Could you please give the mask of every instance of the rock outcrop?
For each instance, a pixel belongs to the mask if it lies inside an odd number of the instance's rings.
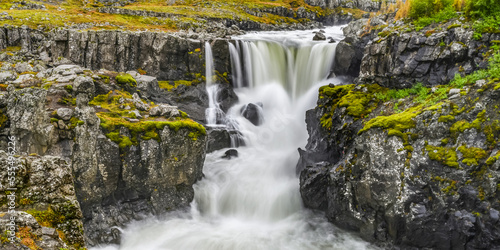
[[[19,218],[29,216],[20,211],[26,211],[37,219],[39,226],[26,220],[20,224],[29,226],[37,245],[77,249],[77,244],[82,247],[105,243],[119,243],[120,234],[115,227],[121,227],[131,221],[150,215],[157,215],[188,205],[194,197],[193,184],[202,177],[202,169],[205,156],[206,132],[203,126],[190,119],[188,114],[171,104],[179,102],[194,109],[206,109],[188,100],[169,100],[168,90],[159,87],[156,78],[143,75],[88,70],[75,65],[62,65],[55,68],[44,69],[37,73],[32,83],[23,83],[16,88],[13,80],[9,80],[0,94],[0,146],[7,149],[9,136],[16,136],[16,149],[27,167],[17,174],[23,191],[17,194],[17,199],[32,204],[17,207]],[[64,215],[69,222],[59,221],[47,224],[37,218],[49,212]],[[58,211],[59,207],[68,202],[72,204],[71,210]],[[63,232],[65,236],[55,234],[48,228],[54,228]],[[1,211],[6,213],[5,198],[3,194]],[[2,171],[1,179],[3,184],[8,172]],[[40,156],[24,157],[33,153]],[[188,88],[197,89],[197,83]],[[152,109],[159,109],[156,113],[152,114]],[[164,98],[151,100],[160,95]]]
[[[1,249],[25,249],[21,246],[35,246],[45,249],[57,249],[61,248],[78,249],[85,247],[81,209],[76,197],[71,165],[65,160],[57,156],[39,156],[35,154],[28,156],[18,156],[19,151],[13,151],[17,146],[18,138],[14,135],[9,135],[9,152],[0,150],[0,160],[1,164],[0,179],[1,186],[0,203],[2,227],[14,222],[17,232],[6,228],[21,240],[12,242],[10,233],[3,231],[0,245]],[[13,188],[18,190],[9,191]]]
[[[311,5],[315,6],[319,6],[325,8],[329,8],[333,9],[338,7],[349,8],[355,8],[360,9],[366,11],[375,11],[380,10],[383,0],[328,0],[306,0],[305,2]],[[385,3],[395,3],[395,0],[389,0]]]
[[[300,189],[304,203],[307,207],[324,211],[328,219],[340,227],[359,232],[364,239],[376,242],[387,247],[394,245],[404,248],[468,249],[493,249],[500,243],[500,224],[499,217],[500,181],[498,155],[499,125],[498,104],[498,79],[490,82],[481,81],[459,90],[463,95],[447,94],[453,88],[445,85],[435,89],[422,89],[428,96],[424,104],[415,104],[418,97],[414,95],[388,101],[381,96],[387,90],[377,85],[362,85],[326,86],[321,88],[317,108],[308,111],[306,120],[310,136],[305,150],[300,150],[301,157],[297,169],[300,174]],[[444,97],[437,93],[445,93]]]
[[[457,73],[463,75],[488,66],[484,56],[491,45],[500,38],[500,34],[485,34],[479,41],[473,38],[474,31],[465,21],[455,20],[429,26],[419,31],[407,31],[415,29],[413,25],[400,22],[394,22],[392,15],[383,15],[370,19],[361,19],[351,23],[344,29],[345,39],[339,43],[336,51],[334,71],[337,75],[348,75],[354,77],[359,77],[359,82],[368,83],[377,83],[383,86],[393,88],[407,88],[419,82],[429,86],[433,86],[447,83],[454,78]]]

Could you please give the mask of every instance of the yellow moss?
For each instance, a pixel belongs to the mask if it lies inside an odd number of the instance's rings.
[[[485,158],[487,155],[486,151],[480,148],[474,148],[476,147],[467,148],[464,144],[457,149],[463,154],[464,159],[462,161],[463,163],[469,165],[467,166],[478,165],[478,160]]]
[[[137,86],[137,82],[130,74],[122,73],[120,74],[118,74],[115,78],[116,82],[119,84],[125,85],[126,84],[130,86],[131,87],[135,87]]]
[[[437,161],[445,165],[450,167],[459,168],[458,160],[455,148],[442,147],[438,147],[429,145],[426,145],[425,149],[427,150],[429,158],[433,160]]]
[[[367,122],[363,128],[357,133],[360,134],[372,128],[376,128],[389,129],[396,130],[401,132],[408,129],[416,127],[415,121],[413,120],[418,114],[417,109],[408,109],[403,112],[395,114],[388,116],[379,116],[374,118]]]
[[[163,89],[166,89],[167,91],[171,91],[175,89],[181,85],[190,86],[192,85],[192,81],[180,80],[176,81],[175,80],[173,85],[169,82],[171,81],[159,81],[159,87]]]
[[[451,115],[447,115],[439,117],[438,121],[441,122],[445,122],[443,123],[449,122],[455,120],[455,117]]]

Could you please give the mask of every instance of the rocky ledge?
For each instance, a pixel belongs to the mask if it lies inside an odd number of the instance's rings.
[[[317,108],[307,111],[306,119],[308,131],[310,136],[306,148],[299,150],[301,156],[297,168],[300,178],[300,190],[304,203],[307,207],[324,211],[329,220],[340,227],[356,231],[365,239],[389,248],[394,247],[405,249],[496,249],[500,243],[500,210],[499,139],[500,56],[494,46],[486,48],[490,56],[485,68],[466,76],[457,76],[448,84],[429,87],[417,83],[410,88],[397,90],[363,82],[363,77],[357,85],[329,85],[320,88]],[[373,54],[368,53],[362,60],[368,60]]]
[[[77,249],[102,243],[119,243],[119,233],[116,228],[147,215],[156,215],[188,205],[194,197],[192,185],[201,178],[206,146],[206,129],[189,117],[192,110],[195,117],[202,115],[193,111],[206,109],[206,95],[203,82],[197,80],[159,81],[154,77],[131,71],[127,73],[102,70],[94,71],[75,65],[62,65],[51,67],[36,60],[23,63],[2,62],[0,93],[0,147],[7,150],[10,141],[15,140],[17,152],[13,159],[25,167],[16,172],[16,180],[12,185],[18,189],[15,195],[18,206],[15,213],[9,213],[6,186],[1,187],[0,210],[4,219],[15,215],[21,241],[1,240],[1,249],[17,248],[21,246],[37,246],[45,249],[58,248]],[[7,184],[7,164],[2,164],[0,180]],[[13,54],[0,57],[20,57],[22,52],[3,52]],[[6,162],[7,155],[0,151],[0,160]]]

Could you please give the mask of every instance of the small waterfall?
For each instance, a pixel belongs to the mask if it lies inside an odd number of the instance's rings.
[[[219,88],[218,84],[214,83],[214,61],[211,46],[208,40],[205,44],[205,58],[206,74],[205,72],[206,78],[206,88],[208,96],[209,102],[209,107],[205,111],[206,121],[208,126],[216,126],[219,124],[223,124],[222,120],[225,116],[224,112],[220,108],[218,101],[218,94]]]

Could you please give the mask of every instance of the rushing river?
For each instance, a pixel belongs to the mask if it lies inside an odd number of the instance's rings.
[[[252,250],[305,249],[369,249],[374,248],[352,234],[341,230],[328,223],[323,214],[310,211],[303,207],[299,191],[299,181],[295,173],[295,167],[298,160],[297,148],[304,146],[308,137],[305,122],[305,111],[315,106],[319,86],[338,81],[334,78],[328,80],[336,45],[327,41],[312,42],[313,31],[296,31],[292,32],[263,32],[249,34],[236,38],[236,43],[230,45],[230,50],[236,91],[240,102],[226,114],[227,120],[243,134],[248,146],[237,148],[240,156],[229,160],[220,158],[226,150],[217,151],[207,155],[204,170],[205,177],[194,185],[195,197],[189,210],[173,212],[161,217],[132,223],[124,228],[120,246],[106,246],[101,249],[176,249]],[[243,104],[261,102],[264,122],[261,126],[255,126],[239,114]],[[342,37],[340,27],[325,28],[326,36],[339,41]],[[217,93],[217,83],[211,82],[208,87],[211,96]],[[207,60],[207,75],[211,74],[213,65],[209,53]],[[211,97],[211,110],[219,113],[215,97]],[[208,111],[207,120],[215,123],[214,112]]]

